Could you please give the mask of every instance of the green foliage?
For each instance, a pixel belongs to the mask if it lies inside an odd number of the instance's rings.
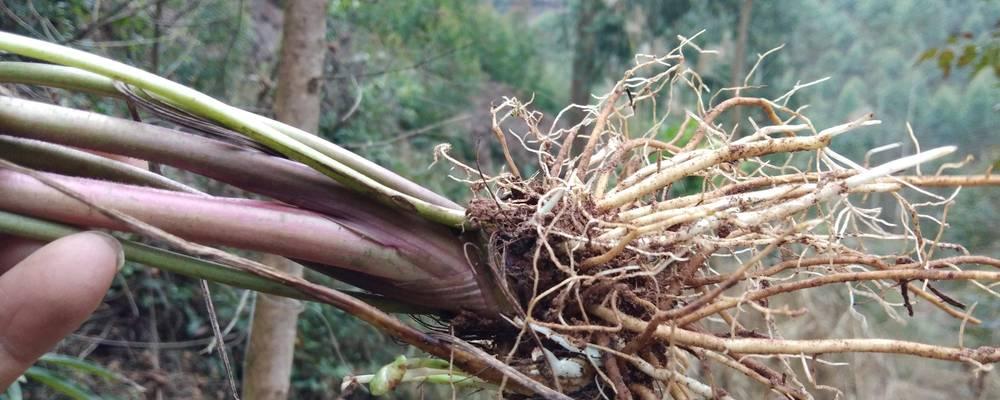
[[[20,382],[30,382],[42,385],[68,398],[75,400],[90,400],[100,398],[79,383],[89,377],[97,378],[111,382],[130,385],[139,390],[143,389],[123,376],[90,361],[57,354],[50,353],[45,355],[39,360],[39,364],[28,369],[20,380],[16,382],[4,393],[0,395],[0,399],[7,400],[21,400],[23,396]]]
[[[100,378],[108,380],[115,380],[123,382],[130,382],[127,378],[104,368],[99,365],[77,358],[56,354],[50,353],[43,356],[39,361],[44,364],[49,364],[87,374]]]
[[[11,384],[11,386],[4,393],[0,393],[0,399],[7,400],[23,400],[23,393],[21,387],[21,380],[17,380]]]
[[[675,145],[683,146],[688,142],[697,130],[698,127],[696,123],[689,123],[685,128],[683,132],[680,131],[681,123],[678,123],[670,125],[663,128],[657,136],[656,139],[669,143],[676,141]],[[677,138],[679,134],[681,138]]]
[[[995,76],[1000,77],[1000,19],[998,19],[992,30],[988,32],[978,34],[971,32],[963,32],[959,34],[951,34],[948,38],[945,45],[926,49],[918,56],[917,63],[929,62],[933,61],[941,71],[944,78],[948,78],[951,73],[952,69],[965,68],[971,70],[971,76],[975,76],[984,70],[992,69]]]
[[[88,391],[76,385],[74,381],[58,375],[47,369],[38,367],[31,367],[25,372],[24,376],[30,380],[40,383],[65,396],[74,400],[95,400],[99,398]]]
[[[340,1],[331,11],[330,35],[338,47],[330,62],[332,71],[327,80],[326,96],[332,112],[326,115],[321,123],[321,133],[327,138],[344,145],[375,161],[394,169],[454,198],[462,198],[468,194],[464,188],[447,180],[431,179],[445,170],[425,168],[432,163],[432,147],[442,142],[451,143],[456,154],[465,159],[476,159],[476,143],[488,139],[470,133],[466,123],[452,122],[457,116],[482,115],[488,112],[489,103],[502,94],[536,98],[535,106],[554,109],[558,106],[553,93],[546,91],[542,78],[544,70],[537,49],[528,38],[536,34],[532,27],[519,26],[514,15],[500,15],[489,5],[456,0],[421,0],[406,2],[366,2]]]

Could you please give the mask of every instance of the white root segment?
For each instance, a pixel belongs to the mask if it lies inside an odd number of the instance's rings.
[[[579,359],[594,367],[597,395],[642,398],[730,398],[697,366],[719,366],[746,376],[787,398],[808,399],[815,388],[827,388],[810,373],[797,378],[791,364],[829,353],[885,353],[984,365],[1000,361],[1000,348],[984,342],[964,349],[886,338],[798,338],[781,331],[783,319],[826,317],[830,309],[811,309],[816,303],[769,305],[771,297],[800,302],[822,286],[844,289],[850,302],[845,308],[864,325],[864,316],[852,306],[859,297],[876,303],[888,317],[902,319],[904,311],[916,324],[934,316],[957,319],[963,325],[983,322],[965,310],[966,305],[936,287],[938,281],[963,281],[993,297],[1000,272],[976,267],[1000,268],[1000,260],[970,255],[962,245],[942,241],[949,208],[955,205],[957,190],[948,195],[929,189],[1000,185],[1000,175],[940,176],[940,172],[965,165],[942,159],[957,150],[950,145],[869,166],[872,156],[901,146],[892,142],[858,154],[843,155],[830,147],[840,135],[880,124],[872,114],[833,127],[817,128],[803,111],[786,106],[792,95],[826,79],[799,84],[777,99],[752,97],[755,87],[728,88],[712,93],[685,61],[684,52],[706,52],[685,38],[681,46],[663,57],[637,56],[636,65],[594,106],[581,107],[591,114],[573,127],[539,128],[541,117],[513,98],[493,109],[500,126],[509,118],[518,118],[523,131],[509,130],[539,162],[537,168],[521,166],[520,171],[538,170],[534,176],[499,175],[490,177],[449,157],[476,193],[468,217],[489,236],[488,245],[496,254],[497,286],[504,289],[520,312],[506,321],[518,331],[516,338],[500,345],[510,357],[531,360],[539,372],[552,368],[574,372]],[[756,111],[738,124],[724,114],[735,107]],[[784,368],[755,361],[761,357],[777,359]],[[915,310],[915,301],[928,305]]]

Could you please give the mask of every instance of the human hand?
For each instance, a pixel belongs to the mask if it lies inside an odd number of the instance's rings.
[[[124,258],[120,243],[109,235],[99,232],[83,232],[59,239],[43,246],[39,243],[9,236],[0,235],[0,393],[4,390],[41,356],[52,348],[64,337],[79,327],[100,304]]]

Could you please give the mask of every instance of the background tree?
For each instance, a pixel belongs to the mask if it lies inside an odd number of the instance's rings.
[[[689,10],[689,0],[656,1],[640,0],[617,0],[613,1],[591,0],[577,0],[570,3],[567,21],[572,30],[567,41],[572,47],[571,79],[569,99],[572,104],[588,105],[594,103],[591,96],[596,85],[614,75],[621,66],[627,64],[634,54],[641,49],[651,49],[658,46],[665,46],[663,33],[675,31],[672,24]],[[577,108],[568,115],[568,124],[573,125],[582,120],[586,114]]]
[[[322,78],[325,56],[327,51],[326,40],[327,0],[302,0],[286,2],[283,18],[281,48],[274,108],[278,120],[309,132],[318,132],[321,112]],[[275,400],[288,398],[297,334],[297,322],[302,306],[299,301],[277,296],[261,294],[255,300],[243,381],[243,397],[247,399]],[[280,256],[265,255],[261,262],[294,276],[302,276],[303,266]]]

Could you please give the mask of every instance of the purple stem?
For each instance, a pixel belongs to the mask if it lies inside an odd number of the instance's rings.
[[[482,311],[485,306],[474,279],[457,279],[453,276],[435,274],[435,269],[414,263],[397,249],[381,245],[320,214],[269,201],[228,198],[210,198],[194,195],[88,179],[45,174],[91,201],[115,209],[189,240],[266,252],[342,268],[373,282],[382,294],[405,302],[447,310],[469,309]],[[0,167],[0,209],[66,223],[117,230],[128,230],[125,226],[104,216],[86,205],[27,175]]]
[[[479,300],[471,299],[472,290],[466,287],[477,283],[482,287],[491,287],[467,260],[464,242],[448,228],[428,221],[418,216],[388,207],[343,187],[327,177],[300,163],[272,156],[250,149],[169,129],[57,106],[0,96],[0,133],[138,158],[169,165],[205,176],[309,210],[318,212],[365,238],[382,246],[396,250],[413,265],[470,295],[471,309],[495,309],[499,308],[492,290],[476,290]],[[356,285],[379,291],[384,289],[351,272],[319,269],[323,272]],[[420,289],[430,296],[440,296],[439,288],[448,285],[433,285]]]

